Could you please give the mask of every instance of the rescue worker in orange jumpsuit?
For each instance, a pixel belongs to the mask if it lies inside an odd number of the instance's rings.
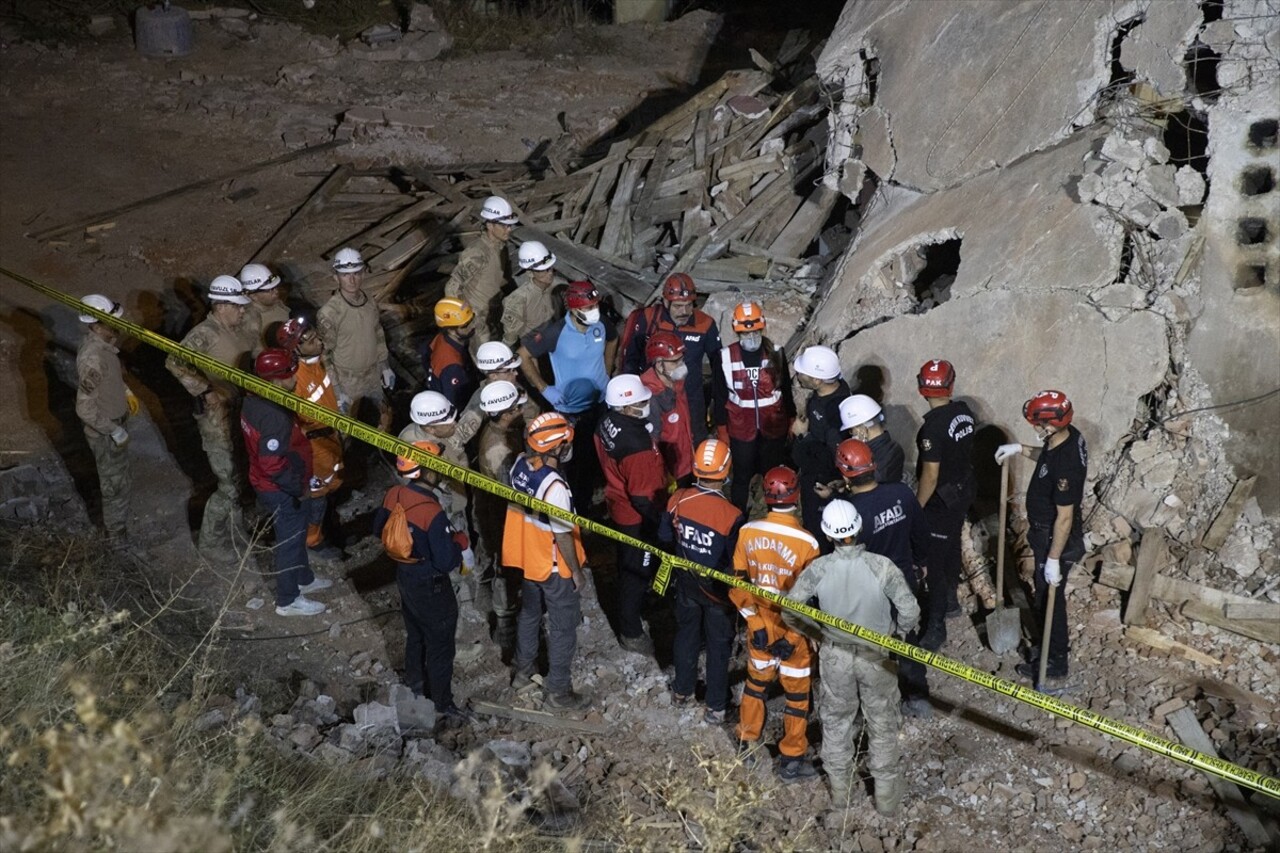
[[[728,594],[745,620],[749,665],[741,703],[738,729],[739,751],[748,767],[757,761],[753,745],[759,741],[765,721],[767,690],[775,679],[780,681],[785,695],[784,736],[779,745],[778,776],[787,783],[817,776],[817,771],[805,756],[808,745],[807,720],[810,707],[811,649],[807,637],[784,624],[779,606],[734,587]],[[818,541],[804,529],[799,514],[800,487],[796,472],[782,465],[765,472],[763,483],[764,497],[769,510],[765,517],[741,527],[733,557],[734,572],[755,585],[775,593],[787,593],[806,566],[821,553]]]
[[[335,546],[326,542],[324,526],[328,505],[328,497],[342,485],[343,453],[341,438],[335,429],[300,414],[299,421],[312,450],[313,468],[306,497],[307,527],[306,545],[311,558],[326,561],[341,559],[343,553]],[[339,411],[337,396],[322,358],[324,346],[312,319],[302,314],[276,326],[276,345],[293,353],[298,358],[295,394],[302,399],[335,412]]]
[[[477,385],[468,344],[477,332],[476,314],[465,301],[447,296],[437,302],[434,308],[434,317],[439,331],[421,354],[427,374],[425,390],[433,390],[443,394],[455,408],[460,410],[469,400]]]
[[[646,367],[646,349],[650,337],[657,332],[671,332],[685,344],[683,357],[689,372],[685,381],[691,420],[692,443],[697,444],[708,436],[707,388],[703,375],[703,361],[710,365],[713,389],[718,385],[717,376],[721,369],[722,347],[719,329],[714,319],[694,306],[697,294],[693,279],[685,273],[673,273],[664,282],[661,303],[635,309],[627,318],[623,326],[617,373],[639,373]]]
[[[650,403],[650,421],[669,479],[683,487],[691,484],[693,475],[693,440],[690,428],[690,410],[686,390],[686,379],[689,369],[684,360],[685,346],[679,338],[671,332],[659,331],[650,336],[646,351],[649,367],[640,377],[642,382],[653,394]]]
[[[795,411],[786,361],[781,350],[776,349],[765,336],[766,322],[760,306],[753,302],[744,302],[735,307],[731,326],[738,336],[737,341],[723,349],[721,361],[725,393],[723,402],[717,400],[716,420],[718,438],[729,441],[735,469],[730,496],[732,502],[745,512],[748,508],[752,480],[756,475],[783,464],[786,458],[786,442]]]

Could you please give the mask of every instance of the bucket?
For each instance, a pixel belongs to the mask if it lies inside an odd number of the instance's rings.
[[[163,7],[144,7],[137,10],[135,21],[135,44],[141,55],[153,57],[180,57],[192,52],[194,42],[192,22],[186,9],[169,6],[166,2]]]

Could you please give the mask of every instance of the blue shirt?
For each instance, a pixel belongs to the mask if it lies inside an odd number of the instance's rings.
[[[613,325],[600,320],[579,332],[567,313],[566,314],[525,335],[520,343],[535,357],[549,356],[556,386],[566,397],[560,411],[567,413],[576,413],[588,410],[603,397],[609,378],[605,362],[605,344],[617,337]],[[588,386],[591,393],[582,393]]]

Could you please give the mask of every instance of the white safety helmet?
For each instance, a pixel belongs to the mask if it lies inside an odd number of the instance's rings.
[[[839,409],[841,420],[841,429],[846,430],[869,423],[881,415],[881,406],[869,396],[858,394],[847,398],[840,403]]]
[[[795,372],[824,381],[830,381],[840,377],[841,371],[837,354],[829,347],[814,345],[801,351],[794,364]]]
[[[519,220],[514,214],[512,207],[508,201],[498,196],[490,196],[484,200],[480,213],[480,218],[485,221],[506,225],[516,225]]]
[[[366,265],[362,256],[359,251],[353,248],[347,247],[338,251],[333,258],[332,267],[336,273],[345,274],[363,271]]]
[[[853,504],[847,501],[838,499],[830,502],[823,510],[821,521],[821,531],[833,540],[842,540],[856,537],[860,532],[863,525],[862,518]]]
[[[280,276],[274,274],[263,264],[251,263],[244,266],[239,273],[238,278],[246,292],[252,292],[272,289],[278,286],[281,281]]]
[[[515,369],[521,366],[522,360],[504,343],[500,341],[489,341],[480,345],[476,351],[475,362],[478,369],[484,374],[503,369]]]
[[[410,408],[410,415],[413,422],[422,426],[452,423],[455,417],[455,410],[453,406],[443,394],[435,391],[421,391],[412,398]]]
[[[229,275],[219,275],[213,279],[209,286],[208,296],[211,302],[221,302],[239,305],[247,305],[250,301],[248,297],[244,295],[244,287],[238,279]]]
[[[500,414],[507,411],[519,403],[521,399],[520,391],[513,383],[500,380],[485,385],[480,391],[480,407],[483,412],[492,415]]]
[[[548,250],[544,244],[538,241],[529,240],[522,243],[519,248],[518,255],[518,263],[522,270],[544,271],[552,268],[557,262],[556,256]]]
[[[649,400],[652,396],[652,392],[644,385],[639,376],[632,374],[621,374],[611,379],[606,387],[605,398],[606,404],[612,408],[620,408],[632,405],[637,405]]]
[[[121,317],[123,313],[123,307],[109,298],[99,294],[89,294],[82,298],[81,302],[90,307],[108,314],[114,317]],[[81,313],[79,317],[80,322],[90,324],[98,322],[96,316]]]

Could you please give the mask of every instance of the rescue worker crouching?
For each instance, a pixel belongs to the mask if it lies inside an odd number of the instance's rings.
[[[783,624],[780,606],[734,587],[728,595],[745,620],[749,664],[741,702],[737,733],[743,762],[751,767],[757,760],[755,748],[765,724],[767,691],[775,679],[780,681],[785,696],[784,735],[779,744],[778,774],[785,783],[813,777],[818,773],[805,755],[808,747],[807,726],[810,703],[811,651],[807,637]],[[786,593],[819,553],[818,543],[803,527],[798,517],[799,481],[793,469],[780,466],[766,472],[763,482],[765,500],[769,510],[764,518],[742,525],[733,556],[734,572],[759,587],[777,593]]]
[[[547,645],[548,672],[544,687],[545,703],[555,709],[580,710],[590,705],[590,699],[572,689],[571,667],[577,644],[577,628],[581,620],[581,593],[585,585],[585,555],[578,526],[513,504],[508,505],[503,538],[502,563],[523,573],[512,686],[525,690],[532,682],[544,609],[548,618]],[[571,513],[575,511],[571,490],[558,468],[573,455],[574,429],[563,415],[554,412],[541,415],[529,423],[524,434],[527,451],[516,459],[509,476],[512,488]]]
[[[854,722],[861,708],[869,743],[868,767],[874,781],[875,810],[891,817],[899,813],[904,792],[899,739],[901,724],[894,673],[887,654],[842,631],[824,626],[821,633],[822,676],[819,685],[819,712],[823,734],[821,755],[835,807],[848,807],[857,779],[853,765],[860,736]],[[790,600],[814,606],[836,617],[886,635],[894,633],[893,607],[897,610],[898,629],[908,634],[918,626],[920,613],[916,600],[898,568],[888,558],[868,552],[856,542],[864,521],[850,503],[838,499],[823,509],[823,531],[836,545],[834,552],[814,560],[784,595]],[[802,618],[786,612],[788,622],[802,623]]]
[[[699,650],[705,645],[706,653],[705,723],[713,725],[724,724],[729,703],[728,674],[735,624],[733,607],[726,584],[687,571],[675,573],[676,625],[673,653],[675,673],[672,689],[677,706],[687,704],[695,694]],[[696,479],[692,487],[678,489],[668,501],[658,532],[658,541],[680,557],[721,572],[729,571],[739,532],[744,520],[743,514],[722,494],[732,466],[727,443],[707,438],[695,451],[693,466]]]
[[[596,452],[605,479],[605,496],[612,525],[625,535],[654,542],[666,495],[666,484],[662,460],[648,424],[651,393],[637,375],[625,374],[611,379],[606,390],[606,402],[610,410],[601,418],[594,437]],[[618,595],[617,602],[617,626],[621,645],[627,650],[646,655],[654,654],[653,644],[642,623],[642,608],[656,565],[651,553],[619,542],[617,548]]]
[[[467,545],[465,536],[452,528],[436,493],[443,476],[407,457],[397,457],[396,468],[402,482],[390,488],[374,518],[374,533],[386,542],[385,530],[398,506],[403,513],[413,543],[404,557],[387,552],[397,564],[396,574],[406,632],[405,651],[405,684],[418,696],[428,696],[446,724],[459,724],[470,716],[455,704],[452,687],[459,605],[449,576],[461,566],[461,551]],[[438,457],[440,450],[438,443],[418,440],[412,444],[421,451]]]

